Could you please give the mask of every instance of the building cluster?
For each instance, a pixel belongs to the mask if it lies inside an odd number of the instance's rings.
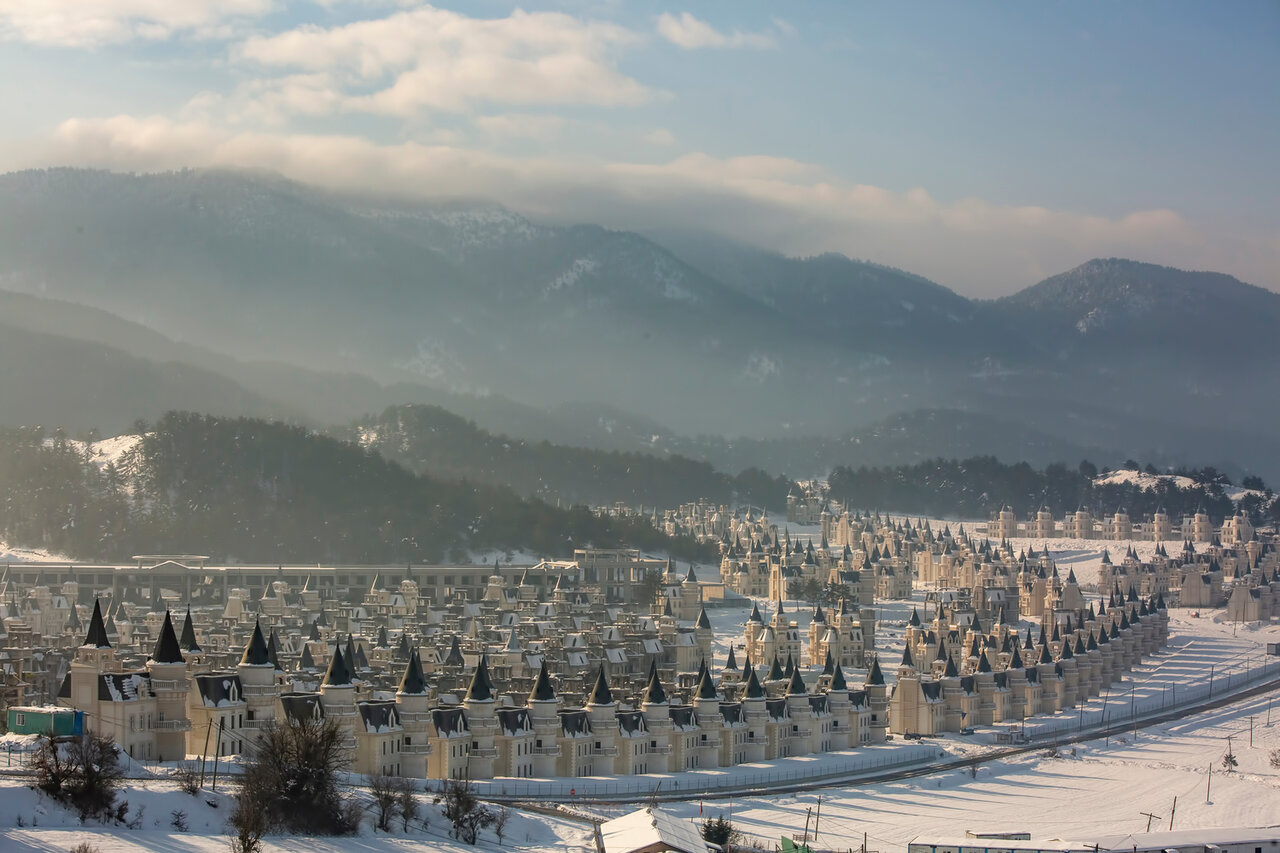
[[[953,622],[941,609],[929,624],[914,611],[906,629],[904,653],[890,701],[891,731],[900,734],[931,735],[975,725],[993,725],[1069,709],[1097,695],[1150,654],[1161,648],[1168,640],[1168,614],[1163,596],[1141,601],[1132,587],[1129,596],[1118,599],[1114,594],[1095,611],[1092,605],[1070,612],[1046,612],[1037,639],[1030,630],[1020,638],[1016,621],[1012,625],[998,617],[987,625],[977,618]]]
[[[138,595],[149,573],[136,570],[117,599],[58,576],[76,572],[48,568],[19,596],[19,584],[9,579],[6,650],[28,658],[17,667],[28,673],[38,647],[58,704],[82,711],[85,730],[108,735],[134,758],[156,760],[251,753],[266,728],[287,719],[328,719],[342,727],[354,771],[434,778],[628,774],[714,767],[849,748],[885,736],[888,694],[882,679],[851,689],[840,661],[855,660],[835,643],[820,672],[806,672],[795,655],[784,668],[777,659],[714,659],[709,590],[694,574],[665,564],[650,609],[609,604],[584,561],[530,566],[516,579],[495,571],[474,598],[455,595],[442,604],[420,594],[433,568],[392,581],[374,580],[363,595],[330,598],[293,570],[278,568],[257,588],[229,587],[222,602],[188,606],[182,619],[170,615],[182,603],[173,588],[157,587],[150,597]],[[211,570],[195,564],[187,569],[201,582]],[[33,631],[32,606],[40,608],[42,634]],[[173,561],[163,562],[154,578],[175,572]],[[14,696],[10,704],[25,705],[31,693]]]
[[[1217,538],[1224,543],[1239,544],[1250,540],[1256,532],[1246,513],[1240,512],[1226,518],[1220,526],[1215,525],[1208,514],[1202,510],[1175,520],[1161,508],[1141,519],[1132,518],[1122,506],[1109,515],[1096,514],[1084,505],[1074,512],[1067,512],[1059,522],[1045,505],[1021,520],[1010,506],[1006,505],[991,515],[982,533],[990,538],[1001,539],[1022,537],[1040,539],[1064,538],[1162,542],[1184,540],[1206,544]]]

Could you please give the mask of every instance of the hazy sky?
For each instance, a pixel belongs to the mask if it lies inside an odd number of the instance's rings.
[[[87,164],[139,171],[213,165],[259,167],[325,185],[417,195],[487,198],[538,217],[644,229],[694,226],[798,255],[833,250],[918,272],[969,295],[1001,295],[1096,256],[1120,256],[1227,273],[1280,290],[1280,2],[1219,3],[685,3],[423,3],[399,0],[0,0],[0,168]]]

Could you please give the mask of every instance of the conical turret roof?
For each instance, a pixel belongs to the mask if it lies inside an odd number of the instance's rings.
[[[482,654],[478,665],[473,675],[466,697],[467,701],[493,701],[492,684],[489,674],[487,654]]]
[[[200,653],[202,650],[197,641],[190,608],[188,607],[185,617],[180,639],[180,648],[189,653]]]
[[[170,663],[183,663],[184,659],[181,653],[176,635],[173,627],[170,613],[166,609],[164,619],[157,642],[151,656],[154,662],[163,664]]]
[[[799,669],[797,668],[793,670],[787,690],[788,695],[806,695],[808,691]]]
[[[590,697],[589,704],[600,705],[606,705],[614,703],[610,687],[605,672],[603,662],[599,668],[597,676]]]
[[[111,648],[104,622],[99,600],[95,598],[94,607],[85,641],[82,645],[102,649]]]
[[[868,672],[864,685],[884,685],[885,683],[882,671],[879,665],[878,658],[873,658],[872,665]]]
[[[399,686],[398,693],[408,695],[424,695],[428,694],[428,688],[422,668],[420,659],[416,649],[410,649],[409,660]]]
[[[323,684],[333,686],[349,686],[352,682],[351,674],[339,643],[335,643],[333,655],[326,673]]]
[[[540,670],[530,695],[530,701],[554,701],[556,697],[555,691],[551,681],[545,658],[541,662]]]
[[[250,639],[245,648],[240,661],[241,665],[271,665],[267,644],[260,625],[260,621],[255,620],[255,626]]]

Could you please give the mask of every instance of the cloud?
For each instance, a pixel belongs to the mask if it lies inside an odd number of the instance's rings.
[[[231,32],[230,25],[236,22],[265,15],[275,7],[275,0],[3,0],[0,4],[0,40],[23,41],[44,46],[87,47],[138,40],[149,41],[165,40],[181,34],[203,37],[227,37]]]
[[[328,28],[309,25],[274,35],[252,37],[235,48],[233,58],[262,70],[287,72],[286,76],[258,81],[255,96],[265,111],[305,113],[367,112],[408,118],[427,110],[466,112],[480,105],[556,105],[631,106],[647,102],[657,94],[614,67],[614,52],[638,39],[631,31],[610,23],[583,21],[562,13],[516,11],[504,18],[479,19],[425,5],[382,17]]]
[[[727,33],[721,32],[686,11],[677,16],[666,12],[659,16],[657,26],[659,34],[672,43],[684,49],[713,48],[757,48],[764,49],[776,47],[775,37],[768,33],[747,33],[737,30]]]
[[[644,139],[651,144],[665,147],[674,145],[676,141],[675,135],[668,128],[656,128],[645,135]]]
[[[921,188],[902,192],[844,181],[811,164],[780,157],[719,158],[695,152],[657,164],[621,163],[550,157],[520,157],[444,144],[409,142],[378,144],[360,137],[231,131],[206,122],[119,116],[107,120],[71,120],[19,162],[11,155],[0,167],[73,164],[143,171],[193,166],[270,169],[301,181],[334,189],[423,199],[465,197],[492,200],[528,215],[560,221],[586,221],[624,228],[694,228],[794,254],[836,251],[911,270],[973,295],[993,296],[1011,291],[1096,256],[1123,256],[1200,269],[1222,269],[1265,286],[1276,286],[1272,272],[1280,266],[1280,241],[1204,234],[1174,211],[1153,208],[1113,218],[1031,206],[1002,205],[975,198],[943,203]],[[527,117],[491,117],[495,131],[519,127]]]

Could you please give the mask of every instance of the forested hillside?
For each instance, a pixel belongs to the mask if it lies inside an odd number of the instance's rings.
[[[124,459],[100,466],[60,435],[48,439],[40,428],[0,431],[0,536],[16,545],[47,548],[83,560],[122,560],[135,553],[202,553],[226,562],[419,563],[464,560],[468,549],[521,548],[550,557],[565,557],[586,544],[663,549],[683,559],[708,557],[708,550],[690,541],[669,539],[644,522],[599,518],[584,508],[561,509],[543,501],[522,499],[510,489],[415,474],[372,451],[284,424],[252,419],[226,419],[187,413],[171,413],[163,417]]]
[[[435,406],[409,405],[387,408],[380,416],[365,418],[345,436],[415,471],[449,479],[463,479],[491,485],[507,485],[522,495],[539,496],[552,503],[604,505],[622,502],[635,506],[671,507],[704,497],[719,504],[751,504],[781,511],[793,482],[785,477],[774,477],[757,468],[749,468],[734,476],[717,471],[711,464],[681,456],[662,457],[635,452],[611,452],[522,440],[480,430],[475,424]]]
[[[937,516],[980,519],[1008,504],[1022,517],[1046,505],[1057,518],[1084,505],[1096,515],[1113,513],[1122,506],[1136,522],[1162,507],[1174,520],[1202,509],[1217,521],[1234,512],[1237,505],[1229,494],[1230,480],[1212,468],[1174,472],[1178,478],[1156,476],[1153,468],[1143,482],[1098,478],[1098,468],[1086,460],[1073,468],[1058,462],[1038,471],[1027,463],[1007,464],[989,456],[957,460],[932,459],[917,464],[892,467],[837,468],[829,478],[831,498],[854,506]],[[1251,515],[1255,523],[1279,518],[1280,506],[1260,478],[1246,478],[1238,506]],[[1137,463],[1128,465],[1137,474]]]

